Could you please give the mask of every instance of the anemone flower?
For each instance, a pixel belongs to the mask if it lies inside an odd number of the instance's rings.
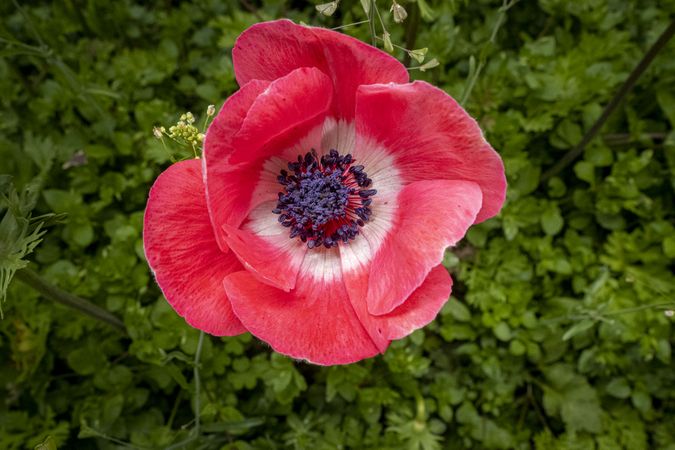
[[[496,215],[503,204],[506,186],[502,161],[483,136],[477,123],[448,94],[423,81],[409,82],[408,70],[389,54],[340,33],[281,20],[253,25],[238,38],[232,53],[239,90],[227,99],[205,135],[203,158],[175,163],[159,176],[151,190],[144,220],[144,242],[147,259],[168,302],[190,325],[215,335],[234,335],[248,331],[281,353],[320,365],[347,364],[384,352],[391,341],[405,336],[433,320],[450,295],[453,280],[441,264],[445,249],[457,243],[471,225]]]

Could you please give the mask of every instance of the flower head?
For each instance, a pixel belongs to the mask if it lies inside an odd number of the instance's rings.
[[[394,21],[397,23],[401,23],[406,19],[408,15],[407,12],[404,7],[399,4],[394,0],[390,9],[393,15]]]
[[[382,51],[340,33],[281,20],[254,25],[240,36],[232,52],[236,77],[241,88],[227,100],[205,134],[203,159],[176,163],[160,176],[151,190],[145,216],[144,240],[147,259],[168,301],[191,325],[217,335],[231,335],[249,331],[283,354],[323,365],[351,363],[383,352],[390,343],[431,322],[449,297],[453,281],[441,264],[445,248],[459,242],[471,225],[497,215],[504,200],[506,186],[502,161],[484,138],[476,122],[446,93],[424,82],[410,82],[406,68]]]

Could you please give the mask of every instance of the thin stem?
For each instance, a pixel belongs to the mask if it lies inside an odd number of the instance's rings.
[[[380,10],[376,8],[375,11],[378,17],[378,19],[382,28],[384,34],[385,33],[387,32],[385,24],[379,11]]]
[[[201,330],[195,355],[193,372],[194,376],[195,386],[195,426],[193,430],[196,435],[199,435],[200,431],[200,416],[201,404],[200,393],[201,389],[200,374],[200,361],[204,338],[205,333]]]
[[[653,309],[661,309],[665,310],[675,308],[675,302],[662,302],[664,303],[659,303],[643,305],[615,310],[613,311],[594,314],[580,314],[560,316],[541,321],[541,324],[545,325],[568,321],[575,321],[587,319],[600,320],[604,317],[609,317],[643,311]]]
[[[405,52],[407,52],[412,51],[408,49],[399,45],[392,43],[392,46]],[[385,41],[384,40],[382,37],[376,36],[376,40],[377,39],[381,41]]]
[[[141,446],[137,446],[129,442],[124,441],[108,435],[92,427],[88,427],[89,431],[95,434],[100,438],[117,444],[122,446],[126,448],[137,450],[150,450],[150,447]]]
[[[19,11],[22,16],[31,29],[31,30],[39,44],[44,47],[45,43],[33,22],[23,9],[17,0],[12,0],[14,5]]]
[[[45,51],[44,47],[39,47],[27,44],[21,42],[0,37],[0,42],[1,42],[9,46],[16,46],[22,48],[28,52],[32,52],[36,55],[44,58],[48,58],[50,56],[47,51]]]
[[[109,312],[82,298],[74,295],[55,286],[50,283],[34,271],[28,268],[19,269],[14,276],[28,286],[36,290],[45,297],[64,305],[77,310],[94,318],[110,325],[126,334],[126,328],[123,322],[118,318]]]
[[[609,117],[634,86],[640,77],[649,66],[658,54],[666,45],[675,33],[675,21],[673,21],[663,32],[636,66],[608,104],[606,106],[601,115],[583,137],[579,144],[567,153],[551,168],[543,173],[541,177],[541,183],[542,183],[555,176],[580,156],[586,147],[601,129]]]
[[[662,141],[666,139],[668,133],[662,132],[646,132],[642,133],[636,138],[632,135],[628,133],[612,133],[604,134],[602,137],[605,142],[609,144],[620,145],[628,144],[642,139],[649,139],[653,141]]]
[[[259,20],[257,21],[263,21],[265,20],[256,7],[247,0],[240,0],[240,3],[251,13]]]
[[[205,333],[201,330],[194,359],[193,377],[195,385],[194,402],[195,416],[193,420],[195,424],[187,438],[166,448],[165,450],[172,450],[180,448],[196,440],[200,437],[201,416],[201,401],[200,397],[201,393],[200,368],[200,362]]]
[[[376,47],[376,34],[374,16],[375,18],[376,1],[374,0],[370,0],[369,23],[371,35],[371,44]]]
[[[171,429],[177,413],[178,407],[180,404],[183,392],[182,388],[176,396],[173,407],[172,408],[166,427],[169,429]]]
[[[205,133],[207,128],[209,117],[208,112],[205,116],[202,128],[202,133]]]
[[[465,105],[472,92],[473,89],[486,63],[486,52],[489,46],[493,45],[495,43],[497,34],[505,19],[507,11],[520,0],[503,0],[502,8],[500,7],[495,25],[493,27],[490,38],[484,45],[481,51],[478,65],[475,70],[471,75],[468,81],[464,91],[461,97],[460,104]]]
[[[362,20],[364,21],[360,21],[343,25],[336,27],[330,29],[333,30],[335,31],[353,26],[355,26],[370,22],[370,20]]]
[[[408,49],[414,49],[417,38],[418,30],[420,19],[420,14],[419,7],[415,6],[416,7],[411,8],[410,16],[408,18],[408,22],[406,28],[406,44],[405,44]],[[411,63],[411,59],[410,55],[406,53],[404,60],[404,64],[407,68]]]
[[[532,384],[528,383],[527,388],[527,397],[530,403],[534,408],[539,419],[550,434],[551,430],[545,417],[545,416],[540,409],[534,396],[532,388]]]

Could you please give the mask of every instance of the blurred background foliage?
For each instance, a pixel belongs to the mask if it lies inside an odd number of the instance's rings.
[[[394,344],[383,356],[346,367],[320,368],[279,356],[248,335],[222,339],[201,336],[170,309],[152,279],[142,253],[142,217],[149,186],[173,156],[152,134],[153,126],[173,123],[188,109],[201,119],[208,104],[220,104],[237,88],[229,52],[237,35],[254,22],[282,17],[332,28],[367,19],[359,0],[342,0],[330,18],[318,12],[312,2],[273,0],[134,1],[133,0],[0,1],[0,172],[11,176],[0,176],[0,288],[27,263],[54,285],[88,299],[125,321],[127,333],[50,301],[17,280],[10,283],[0,327],[0,449],[102,448],[289,449],[675,449],[675,366],[672,358],[675,282],[675,43],[666,46],[600,133],[573,164],[548,180],[540,175],[577,144],[645,52],[675,16],[674,0],[530,0],[511,3],[494,0],[398,0],[409,13],[403,24],[394,23],[387,0],[376,1],[392,42],[406,48],[428,48],[427,61],[436,57],[439,67],[410,74],[438,85],[465,103],[505,161],[509,183],[508,201],[500,216],[473,228],[460,246],[448,252],[445,262],[456,280],[453,298],[433,324]],[[371,38],[368,23],[342,29],[368,42]],[[394,48],[394,54],[404,60],[407,53]]]

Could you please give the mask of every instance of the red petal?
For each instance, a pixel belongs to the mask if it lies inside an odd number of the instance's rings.
[[[356,121],[358,135],[363,139],[373,139],[388,149],[395,158],[395,165],[406,183],[422,180],[437,179],[454,179],[472,181],[479,185],[483,193],[483,205],[476,218],[476,222],[481,222],[497,214],[504,202],[506,187],[503,163],[498,155],[484,138],[476,121],[468,115],[454,99],[441,90],[421,81],[403,85],[374,85],[361,87],[357,95]]]
[[[389,313],[404,302],[422,283],[432,269],[442,262],[446,247],[453,245],[462,238],[472,223],[481,207],[481,190],[476,183],[464,181],[434,180],[415,182],[404,187],[398,197],[398,217],[392,229],[370,264],[370,274],[366,300],[370,314],[381,315]]]
[[[233,215],[236,221],[238,216],[235,212],[239,205],[237,196],[230,195],[231,185],[226,182],[230,168],[225,162],[233,151],[232,142],[235,135],[239,131],[249,109],[259,95],[269,86],[270,82],[256,80],[252,80],[228,98],[208,129],[204,141],[203,161],[204,167],[204,181],[206,185],[206,197],[214,233],[221,249],[227,251],[227,246],[222,238],[222,230],[219,224],[225,223],[229,215]],[[241,207],[238,212],[242,214]]]
[[[237,81],[242,84],[254,79],[274,80],[299,67],[317,67],[332,77],[335,91],[333,110],[337,117],[347,119],[354,118],[354,102],[358,86],[366,84],[383,83],[407,83],[409,79],[408,72],[402,64],[390,55],[347,35],[323,28],[300,26],[288,20],[279,20],[254,25],[240,35],[233,50],[233,59]]]
[[[256,100],[269,86],[272,82],[257,80],[252,80],[228,98],[224,103],[220,111],[216,116],[207,131],[204,144],[204,156],[214,160],[227,160],[230,154],[234,149],[232,143],[236,134],[238,133],[249,111]]]
[[[261,92],[264,84],[253,82],[247,84],[226,103],[208,132],[205,141],[204,162],[207,197],[212,223],[221,248],[227,249],[222,227],[225,224],[238,227],[251,209],[261,202],[275,198],[276,192],[258,192],[253,196],[264,162],[263,158],[273,152],[285,148],[287,141],[294,142],[323,120],[323,116],[330,104],[332,92],[330,80],[319,70],[312,68],[301,68],[271,83]]]
[[[242,263],[256,278],[265,283],[270,284],[287,292],[295,286],[298,273],[308,247],[298,239],[290,239],[288,235],[288,229],[281,227],[278,223],[275,215],[270,211],[275,207],[271,205],[264,210],[282,230],[274,235],[259,236],[248,230],[238,229],[224,224],[226,242]]]
[[[384,337],[390,340],[400,339],[423,327],[432,322],[449,298],[452,290],[452,279],[444,266],[440,265],[431,270],[431,271],[420,287],[417,288],[405,302],[386,315],[372,316],[372,324],[380,330]]]
[[[234,165],[254,158],[263,158],[271,155],[280,150],[275,146],[267,146],[272,141],[280,140],[295,142],[303,136],[312,128],[322,123],[331,102],[333,94],[331,80],[322,72],[316,68],[301,67],[272,82],[266,90],[252,104],[233,142],[234,151],[228,161]]]
[[[200,160],[188,160],[172,165],[158,177],[151,189],[144,219],[144,245],[146,257],[160,287],[171,306],[192,326],[215,335],[236,335],[246,331],[234,313],[225,291],[222,287],[222,280],[229,274],[243,268],[234,255],[221,253],[215,240],[206,206]]]
[[[234,310],[250,332],[262,340],[270,344],[275,351],[297,359],[303,359],[316,364],[325,365],[348,364],[376,355],[378,351],[354,312],[352,308],[340,276],[329,280],[317,280],[308,275],[299,277],[296,289],[288,293],[260,282],[249,272],[238,272],[230,275],[224,281],[225,289],[232,300]]]
[[[342,264],[346,287],[355,311],[373,340],[383,353],[391,340],[403,338],[418,329],[423,327],[432,321],[449,298],[452,286],[452,280],[446,269],[441,265],[436,266],[427,276],[422,283],[403,303],[387,314],[381,315],[373,315],[368,312],[366,300],[369,274],[367,270],[362,267],[345,273],[345,247],[341,248]]]
[[[283,76],[300,67],[316,67],[325,70],[325,60],[317,38],[310,27],[300,26],[286,19],[268,22],[258,23],[245,30],[237,39],[232,52],[232,56],[236,79],[239,84],[243,85],[253,79],[266,80],[274,80]]]

